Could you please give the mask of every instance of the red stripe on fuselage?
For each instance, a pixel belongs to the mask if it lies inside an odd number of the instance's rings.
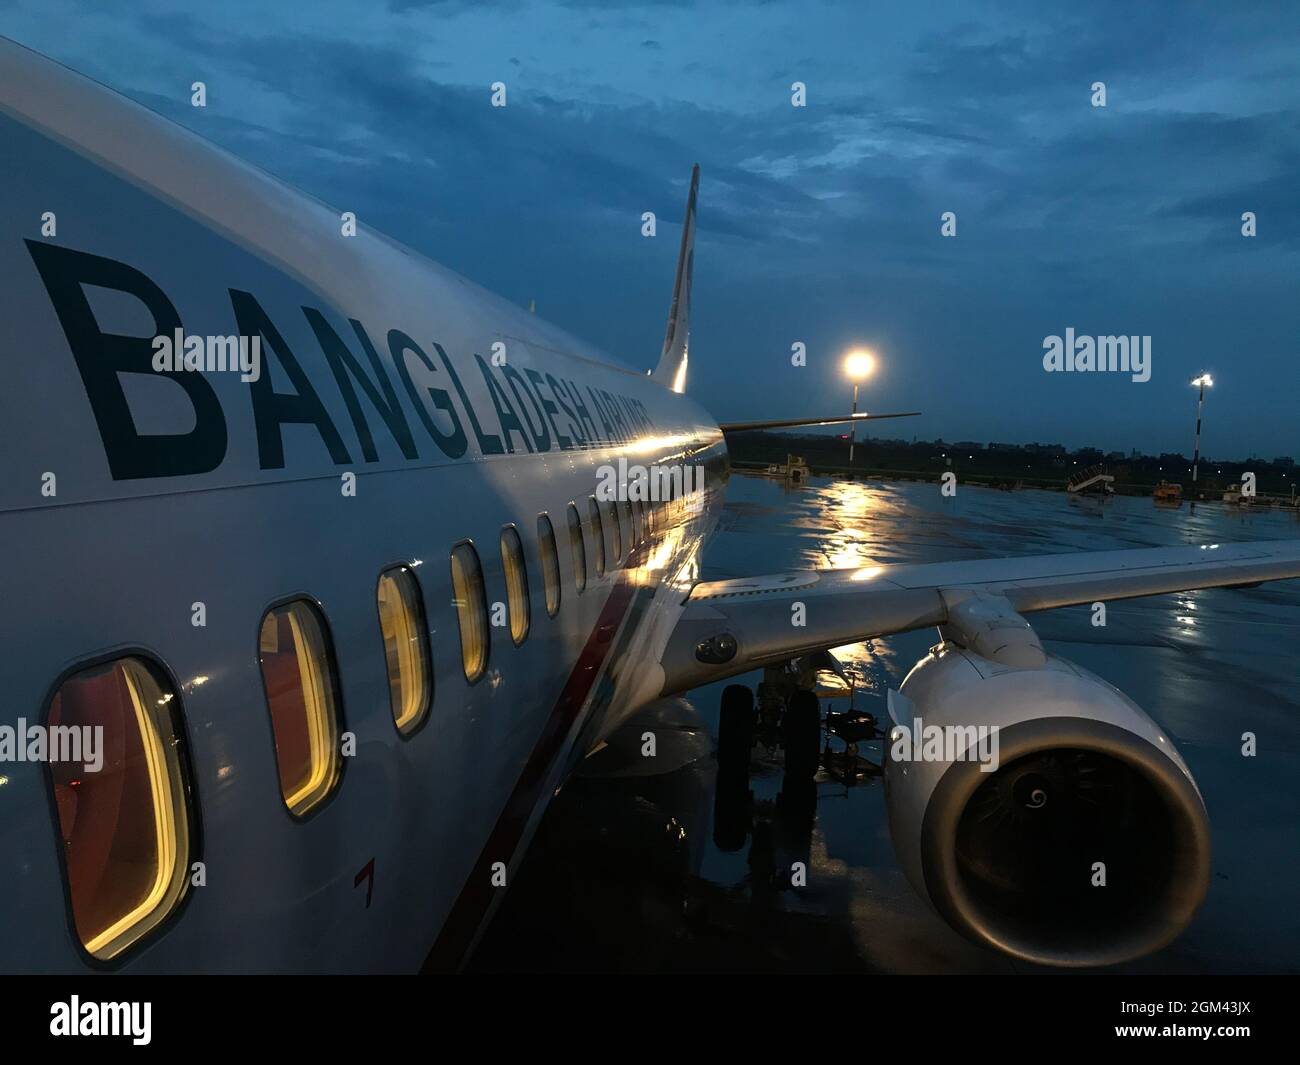
[[[426,961],[424,971],[448,971],[456,969],[468,951],[498,889],[491,884],[491,868],[497,861],[509,866],[556,759],[591,690],[636,589],[627,579],[620,579],[611,592],[528,761],[468,879],[457,898]]]

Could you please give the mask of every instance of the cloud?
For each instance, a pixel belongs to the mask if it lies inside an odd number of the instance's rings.
[[[994,417],[1009,390],[1045,410],[1060,405],[1056,384],[1032,373],[1042,336],[1072,324],[1092,333],[1152,332],[1158,368],[1211,345],[1247,350],[1234,370],[1272,404],[1278,357],[1300,329],[1290,292],[1300,241],[1294,198],[1300,172],[1300,76],[1290,61],[1300,29],[1295,14],[1168,6],[1145,15],[1107,3],[1060,15],[1014,1],[979,8],[960,25],[919,6],[871,14],[852,4],[744,4],[697,5],[684,17],[675,4],[390,2],[391,13],[330,5],[297,20],[255,19],[249,0],[225,9],[162,14],[139,8],[113,18],[69,0],[51,0],[84,15],[76,35],[61,34],[30,4],[19,34],[314,194],[520,303],[537,296],[540,313],[643,366],[661,334],[689,166],[702,164],[693,387],[724,416],[766,415],[773,400],[820,411],[837,382],[829,353],[847,339],[875,337],[887,356],[877,398],[929,411],[918,433],[1018,438]],[[1096,418],[1121,418],[1115,446],[1180,447],[1181,422],[1153,417],[1132,388],[1060,414],[1062,433],[1097,442]],[[1272,452],[1295,446],[1261,416],[1219,414]],[[783,354],[797,338],[825,357],[802,376],[790,376]],[[209,82],[210,108],[197,116],[181,92],[199,70]],[[809,107],[790,107],[788,85],[797,75],[810,83]],[[1260,237],[1239,237],[1241,211],[1259,213]],[[508,80],[508,106],[491,107],[489,84]],[[659,237],[640,237],[641,212],[657,213]],[[1090,106],[1092,81],[1107,82],[1108,107]],[[958,237],[940,237],[942,212],[958,215]]]

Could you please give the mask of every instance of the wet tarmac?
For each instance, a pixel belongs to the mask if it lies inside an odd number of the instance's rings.
[[[748,780],[720,781],[713,752],[722,687],[719,683],[654,705],[587,762],[558,795],[469,967],[475,972],[838,972],[965,973],[1050,972],[991,953],[953,933],[912,891],[893,859],[880,782],[873,774],[848,784],[823,769],[810,787],[786,782],[781,754],[756,747]],[[1214,868],[1210,893],[1190,928],[1165,951],[1110,972],[1300,972],[1300,580],[1247,589],[1209,590],[1110,604],[1106,628],[1093,628],[1087,606],[1034,615],[1033,622],[1049,650],[1084,665],[1127,692],[1173,737],[1201,787],[1213,828]],[[949,500],[932,483],[813,481],[803,488],[764,478],[735,476],[720,531],[705,555],[702,579],[719,579],[786,570],[1300,537],[1296,511],[1199,504],[1163,509],[1146,498],[1078,499],[1059,493],[963,487]],[[883,697],[938,638],[927,630],[838,649],[855,678],[854,706],[884,716]],[[639,757],[639,737],[650,727],[660,739],[655,760]],[[1242,733],[1257,736],[1258,754],[1242,757]],[[795,862],[807,865],[807,885],[790,884]],[[858,754],[873,760],[879,748],[864,744]],[[758,673],[728,681],[757,685]]]

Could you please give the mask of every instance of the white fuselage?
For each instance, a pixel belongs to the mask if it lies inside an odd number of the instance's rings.
[[[616,367],[561,331],[365,229],[345,236],[342,217],[165,122],[3,40],[0,44],[0,435],[0,643],[3,647],[0,723],[41,719],[60,680],[82,664],[136,651],[163,665],[178,691],[193,788],[194,855],[206,872],[165,925],[111,967],[137,971],[416,971],[437,942],[436,965],[458,964],[501,894],[490,873],[499,861],[512,876],[542,810],[576,760],[663,686],[658,662],[715,519],[727,465],[720,430],[702,408],[645,376]],[[258,650],[258,623],[270,606],[298,596],[316,603],[327,622],[336,657],[343,729],[356,739],[334,793],[305,819],[294,819],[282,801]],[[91,965],[71,928],[56,817],[41,764],[0,764],[1,970],[73,972]],[[608,569],[598,578],[587,506],[601,468],[622,458],[641,464],[694,462],[708,471],[702,506],[661,505],[655,526],[614,561],[610,528],[604,529]],[[528,563],[532,628],[521,646],[493,627],[486,675],[466,682],[449,570],[449,549],[469,539],[482,559],[488,602],[505,600],[499,535],[516,524]],[[398,562],[414,568],[428,614],[434,693],[427,724],[407,739],[395,729],[375,596],[379,573]],[[187,336],[261,335],[261,384],[229,371],[198,373],[192,386],[126,367],[155,337],[181,327]],[[535,523],[549,513],[559,544],[562,598],[554,619],[545,612]],[[572,500],[583,517],[588,584],[578,595],[566,518]],[[362,381],[326,357],[334,335],[387,408],[374,404]]]

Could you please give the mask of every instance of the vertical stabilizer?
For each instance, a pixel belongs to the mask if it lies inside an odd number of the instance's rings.
[[[699,169],[698,163],[693,167],[671,305],[662,355],[652,378],[677,393],[684,393],[688,358],[689,326]]]

